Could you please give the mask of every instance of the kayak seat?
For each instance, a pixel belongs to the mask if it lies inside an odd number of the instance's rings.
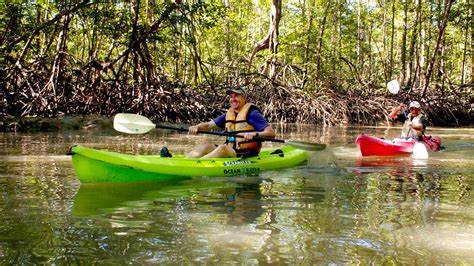
[[[278,149],[276,150],[269,154],[272,154],[270,155],[277,154],[281,157],[284,157],[284,152],[282,150]]]
[[[76,146],[77,145],[72,145],[74,146],[71,146],[66,154],[66,155],[71,156],[76,154],[76,153],[72,151],[72,148]]]
[[[167,147],[162,147],[160,151],[160,157],[169,158],[173,157],[172,156]]]

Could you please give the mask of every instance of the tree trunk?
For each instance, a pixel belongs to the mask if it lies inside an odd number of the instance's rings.
[[[227,15],[226,16],[224,19],[224,29],[225,37],[224,35],[225,41],[225,60],[226,62],[230,62],[231,60],[231,39],[232,37],[230,33],[229,18]],[[230,9],[230,7],[229,0],[225,0],[224,3],[226,9]]]
[[[253,50],[250,57],[249,64],[249,68],[251,65],[254,57],[256,53],[260,51],[268,48],[273,56],[277,55],[278,49],[278,37],[279,33],[278,29],[281,16],[282,0],[271,0],[271,9],[270,28],[268,33],[262,40],[258,41]],[[270,73],[271,77],[274,73],[274,68],[276,64],[276,59],[274,56],[272,59],[272,65]]]
[[[389,56],[387,47],[388,47],[386,40],[387,40],[387,16],[386,9],[384,8],[379,4],[381,9],[383,10],[382,29],[381,28],[382,38],[382,53],[380,53],[382,65],[383,72],[383,76],[385,81],[391,80],[391,76],[388,76],[389,70],[388,71],[389,66]],[[388,64],[383,63],[387,61]]]
[[[413,31],[410,43],[409,51],[408,56],[407,75],[407,79],[406,83],[408,87],[412,87],[412,82],[416,73],[416,71],[413,66],[416,59],[415,52],[415,48],[417,40],[418,34],[419,28],[418,30],[420,16],[421,14],[421,7],[420,0],[416,0],[416,12],[415,19],[413,23]]]
[[[471,83],[473,83],[474,85],[474,17],[473,19],[474,13],[474,5],[471,5],[470,15],[471,21],[470,19],[471,25]]]
[[[408,8],[409,2],[408,0],[404,2],[403,23],[403,31],[402,35],[401,54],[401,65],[400,63],[401,69],[400,80],[399,80],[401,84],[405,84],[406,74],[406,46],[407,42],[408,20]]]
[[[390,56],[389,71],[389,76],[390,80],[392,78],[394,61],[394,45],[395,27],[395,18],[396,4],[395,6],[396,1],[394,0],[392,2],[392,12],[391,31],[390,50]]]
[[[341,9],[343,8],[340,7],[342,0],[340,3],[339,0],[338,1],[338,26],[337,24],[338,32],[338,40],[337,44],[338,44],[337,58],[338,68],[338,72],[337,76],[339,80],[342,80],[343,79],[342,72],[342,63],[340,59],[342,57],[342,53],[343,31],[343,20],[342,22],[343,12]]]
[[[330,7],[331,9],[332,0],[328,0],[326,8],[324,12],[323,19],[321,23],[320,30],[320,34],[318,42],[316,58],[316,68],[317,72],[316,74],[316,78],[319,79],[321,68],[321,55],[323,40],[325,30],[326,26],[327,17],[329,13]]]
[[[472,17],[470,21],[470,19],[466,19],[466,24],[464,40],[464,45],[462,61],[462,67],[461,80],[461,84],[464,84],[465,82],[465,74],[466,60],[466,56],[468,48],[468,40],[469,24],[471,23]],[[474,65],[474,62],[473,63]]]
[[[358,0],[357,3],[357,13],[358,11],[357,20],[357,47],[356,51],[357,55],[357,60],[356,64],[359,66],[360,66],[362,61],[361,58],[361,38],[362,34],[361,25],[361,0]]]
[[[128,59],[130,52],[136,47],[147,40],[148,36],[153,35],[157,31],[158,31],[160,27],[170,14],[177,6],[173,3],[167,5],[165,10],[162,13],[159,19],[150,25],[150,26],[147,30],[142,32],[138,35],[134,35],[133,32],[126,50],[121,53],[111,64],[115,64],[121,60],[123,60],[121,65],[120,65],[116,74],[116,79],[118,79],[120,75],[122,70]]]
[[[308,75],[308,66],[310,59],[309,59],[311,43],[312,30],[313,26],[312,27],[313,21],[313,13],[312,2],[311,0],[308,4],[308,29],[306,33],[307,38],[304,53],[304,64],[303,79],[302,88],[304,88],[306,84]]]
[[[441,22],[439,31],[435,47],[434,48],[433,55],[426,72],[425,82],[422,94],[423,97],[425,97],[427,92],[428,87],[430,83],[430,79],[433,71],[434,65],[436,61],[436,56],[440,47],[448,21],[448,18],[450,11],[452,3],[452,0],[446,0],[444,7],[444,11],[442,16],[441,18]]]

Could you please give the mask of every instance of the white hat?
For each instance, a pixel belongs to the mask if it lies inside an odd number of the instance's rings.
[[[420,103],[417,101],[412,101],[409,106],[409,110],[411,108],[415,108],[420,109],[421,107]]]

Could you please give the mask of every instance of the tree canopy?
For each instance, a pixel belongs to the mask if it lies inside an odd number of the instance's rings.
[[[200,120],[219,112],[227,105],[222,101],[223,87],[231,85],[247,85],[255,96],[254,101],[264,105],[265,114],[273,121],[302,121],[326,124],[355,123],[371,123],[384,117],[378,110],[391,101],[406,99],[422,100],[436,112],[448,100],[462,113],[469,109],[468,104],[474,100],[472,95],[474,62],[473,45],[473,7],[466,1],[441,0],[424,2],[419,0],[399,2],[321,0],[223,1],[199,1],[136,0],[129,2],[103,3],[99,1],[72,2],[68,1],[12,1],[0,4],[0,105],[0,116],[52,116],[89,113],[110,115],[118,111],[124,111],[150,114],[163,120],[181,121]],[[386,97],[386,82],[396,79],[403,85],[398,99]],[[450,120],[450,114],[440,115],[439,124]]]

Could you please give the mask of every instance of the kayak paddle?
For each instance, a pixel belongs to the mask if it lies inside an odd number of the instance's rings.
[[[170,126],[162,125],[156,125],[150,120],[146,117],[137,114],[119,113],[114,118],[114,129],[121,132],[131,134],[142,134],[146,133],[155,128],[160,128],[165,129],[176,130],[182,132],[188,132],[188,128],[179,128]],[[304,142],[302,141],[297,141],[258,137],[254,137],[253,139],[261,142],[266,141],[283,143],[287,145],[295,147],[299,149],[311,151],[317,151],[325,149],[326,145],[324,144]],[[223,136],[231,137],[231,136],[244,138],[243,137],[232,133],[224,132],[220,132],[199,130],[198,133],[205,134]]]

